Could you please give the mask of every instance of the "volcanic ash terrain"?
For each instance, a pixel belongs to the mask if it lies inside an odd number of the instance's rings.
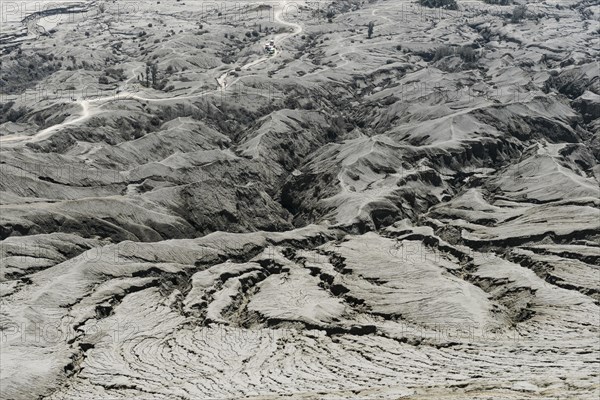
[[[599,6],[593,0],[501,1],[362,1],[253,3],[162,0],[123,7],[122,2],[73,3],[9,21],[0,33],[1,65],[0,178],[0,390],[2,399],[509,399],[597,399],[600,395],[600,147]]]

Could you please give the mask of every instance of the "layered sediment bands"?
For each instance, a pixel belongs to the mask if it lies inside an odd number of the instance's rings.
[[[457,0],[458,10],[432,10],[405,2],[379,0],[371,2],[337,1],[320,10],[308,2],[299,11],[265,21],[254,8],[241,21],[234,6],[201,14],[196,3],[140,4],[136,13],[119,13],[110,3],[87,19],[60,23],[49,36],[25,37],[3,50],[1,71],[14,85],[0,84],[16,97],[1,106],[0,132],[0,388],[6,399],[401,399],[597,399],[600,320],[600,140],[597,11],[591,1],[532,3],[521,21],[510,20],[514,7]],[[140,76],[148,61],[157,62],[159,81],[152,85]],[[32,99],[32,85],[69,90],[69,99],[51,91]],[[276,40],[276,54],[264,56],[264,40]],[[99,94],[83,96],[78,85],[99,87]],[[42,64],[36,75],[23,60]],[[374,21],[374,35],[367,39],[367,22]]]
[[[543,280],[531,270],[491,254],[471,253],[467,265],[454,256],[465,249],[442,243],[424,229],[407,228],[411,233],[391,239],[372,233],[323,242],[323,229],[311,228],[285,234],[209,235],[204,239],[133,245],[127,248],[104,247],[103,255],[92,260],[84,254],[73,259],[76,270],[65,263],[31,275],[31,282],[11,295],[12,300],[29,298],[27,305],[5,307],[4,326],[16,323],[58,324],[55,331],[70,335],[68,343],[51,343],[48,336],[39,337],[35,350],[22,365],[52,349],[51,364],[58,366],[40,375],[39,370],[13,371],[23,379],[36,375],[50,386],[68,381],[49,398],[77,398],[87,395],[116,398],[137,394],[154,398],[199,396],[226,397],[251,391],[256,397],[289,393],[290,381],[302,392],[361,393],[382,390],[381,395],[421,393],[424,382],[445,385],[517,395],[521,386],[532,387],[522,379],[521,368],[526,367],[541,394],[573,390],[585,397],[595,383],[587,368],[595,360],[593,352],[581,352],[597,337],[597,305],[587,296]],[[8,334],[4,349],[7,358],[29,344]],[[422,378],[451,363],[461,363],[460,373],[436,378]],[[565,387],[565,380],[578,381],[578,389]],[[7,387],[17,398],[23,389]],[[564,364],[553,370],[556,357],[560,357]],[[213,261],[215,257],[235,259],[223,262]],[[260,252],[243,253],[256,245]],[[228,387],[217,383],[229,379]],[[118,262],[109,256],[114,250]],[[43,290],[43,297],[32,297]]]

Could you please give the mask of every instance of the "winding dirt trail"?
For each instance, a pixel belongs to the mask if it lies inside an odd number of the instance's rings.
[[[165,102],[196,98],[213,93],[222,92],[243,77],[239,77],[231,82],[227,82],[228,75],[236,69],[234,68],[223,73],[216,79],[218,86],[216,89],[209,90],[193,94],[161,98],[151,98],[145,97],[126,91],[121,92],[115,95],[108,96],[89,100],[85,99],[76,99],[81,108],[81,114],[76,117],[42,130],[33,135],[13,135],[0,137],[0,144],[13,144],[27,142],[36,142],[47,138],[57,131],[65,127],[79,123],[98,113],[98,109],[103,105],[113,101],[124,100],[134,100],[150,102]],[[273,39],[277,45],[289,38],[299,34],[303,31],[302,26],[293,22],[286,21],[282,16],[288,15],[288,2],[283,2],[282,5],[274,10],[273,17],[275,21],[283,25],[294,28],[292,32],[286,32],[275,35]],[[276,56],[281,52],[276,45],[275,53],[271,55],[266,55],[238,67],[245,70],[262,63]],[[125,86],[136,77],[136,71],[142,67],[132,68],[132,76],[125,82]],[[90,104],[100,104],[94,109],[90,108]],[[297,7],[295,2],[293,7]]]
[[[278,44],[290,37],[297,35],[302,32],[302,26],[293,22],[289,22],[281,18],[286,10],[288,4],[286,1],[282,7],[275,10],[274,13],[274,20],[279,23],[293,28],[293,32],[286,32],[279,34],[274,37],[275,45],[275,53],[272,55],[267,55],[241,66],[241,70],[247,70],[254,66],[262,63],[279,54]],[[217,82],[220,88],[225,89],[235,83],[238,79],[228,84],[226,80],[229,74],[235,70],[235,68],[225,72],[217,78]]]

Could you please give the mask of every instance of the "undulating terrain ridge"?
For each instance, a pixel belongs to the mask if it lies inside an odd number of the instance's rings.
[[[0,398],[17,400],[183,399],[362,399],[599,399],[600,393],[600,6],[597,0],[464,0],[208,1],[195,0],[117,1],[2,2],[0,19]]]

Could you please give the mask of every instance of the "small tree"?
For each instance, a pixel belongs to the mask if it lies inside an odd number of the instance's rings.
[[[526,14],[527,9],[525,5],[524,5],[515,6],[512,13],[511,22],[516,23],[520,22],[525,16]]]
[[[374,29],[374,23],[372,20],[368,25],[368,38],[371,39]]]
[[[158,71],[158,67],[156,63],[151,65],[152,80],[153,86],[156,86],[156,83]]]

